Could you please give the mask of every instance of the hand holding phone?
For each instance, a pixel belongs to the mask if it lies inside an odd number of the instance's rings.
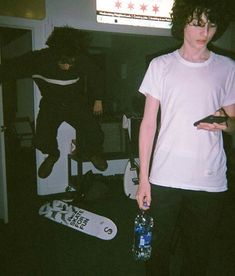
[[[194,125],[195,126],[196,126],[201,123],[211,123],[209,124],[218,123],[220,124],[221,123],[227,122],[228,118],[228,116],[220,116],[210,115],[200,120],[195,122]]]

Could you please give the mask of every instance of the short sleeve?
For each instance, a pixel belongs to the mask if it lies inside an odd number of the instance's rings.
[[[223,106],[232,105],[230,104],[235,104],[235,63],[233,60],[231,68],[232,67],[227,77],[226,86],[225,88],[226,92],[226,96],[223,103]]]
[[[148,94],[155,98],[160,100],[161,84],[160,80],[161,78],[161,74],[162,70],[161,65],[158,58],[154,58],[150,63],[148,68],[146,72],[142,82],[139,88],[139,92],[140,92],[145,95]]]

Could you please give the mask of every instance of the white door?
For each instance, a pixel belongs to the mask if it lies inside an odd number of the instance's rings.
[[[3,221],[4,223],[8,223],[8,205],[7,192],[6,173],[6,168],[5,149],[5,141],[4,134],[5,126],[4,128],[3,108],[3,103],[2,90],[2,86],[0,83],[0,221],[4,220]]]

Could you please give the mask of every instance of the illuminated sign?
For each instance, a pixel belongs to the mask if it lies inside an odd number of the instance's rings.
[[[96,5],[97,21],[100,23],[106,23],[126,25],[142,26],[146,27],[167,28],[171,28],[171,21],[170,14],[173,3],[174,0],[96,0]]]

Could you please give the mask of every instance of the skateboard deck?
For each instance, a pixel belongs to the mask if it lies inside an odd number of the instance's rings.
[[[116,235],[117,231],[117,227],[113,221],[103,216],[101,216],[91,212],[77,207],[60,200],[54,200],[41,206],[39,210],[39,215],[44,216],[44,217],[56,222],[72,228],[79,231],[89,235],[94,236],[103,240],[109,240],[113,239]]]

